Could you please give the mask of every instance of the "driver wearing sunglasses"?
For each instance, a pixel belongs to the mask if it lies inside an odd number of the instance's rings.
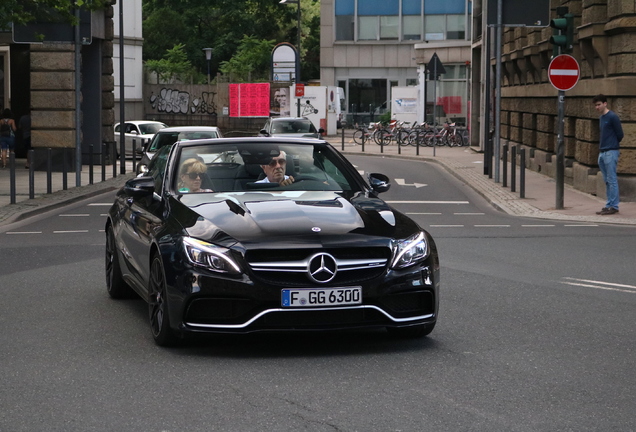
[[[280,154],[276,157],[272,158],[270,162],[266,165],[260,165],[266,176],[265,178],[256,182],[257,183],[279,183],[280,186],[285,186],[294,182],[294,177],[285,175],[286,165],[286,153],[280,150]]]
[[[197,158],[190,158],[183,162],[180,169],[180,173],[179,192],[184,193],[213,192],[211,189],[201,189],[202,182],[205,176],[207,169],[206,165]]]

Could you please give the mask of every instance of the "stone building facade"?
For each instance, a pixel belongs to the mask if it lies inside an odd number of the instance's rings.
[[[564,131],[565,153],[565,182],[584,192],[605,196],[605,186],[597,165],[599,132],[599,120],[591,99],[597,94],[602,93],[608,96],[608,106],[620,116],[626,137],[622,141],[618,169],[621,200],[636,201],[636,3],[632,0],[551,0],[551,18],[556,18],[556,7],[566,6],[575,17],[574,48],[572,55],[579,63],[581,71],[580,79],[576,86],[565,93],[565,114]],[[547,71],[554,50],[548,39],[553,33],[553,28],[505,27],[503,31],[501,94],[501,144],[508,143],[527,149],[530,156],[527,167],[553,177],[556,175],[556,154],[558,106],[557,91],[549,82]],[[491,57],[488,62],[494,72],[495,59]],[[479,113],[474,113],[474,119],[478,120]]]
[[[42,43],[18,44],[6,39],[10,54],[11,72],[11,95],[10,104],[16,117],[30,113],[32,122],[32,147],[34,151],[33,165],[37,169],[46,169],[49,157],[49,148],[54,170],[59,170],[63,159],[69,171],[74,171],[75,163],[76,134],[79,129],[83,164],[91,158],[90,152],[99,153],[104,142],[112,142],[114,138],[113,125],[114,121],[113,46],[113,6],[104,10],[92,13],[91,40],[80,47],[80,70],[76,71],[75,48],[74,43]],[[76,76],[78,72],[81,85],[80,108],[81,126],[76,128]],[[17,145],[16,154],[22,157],[26,155],[25,149]],[[95,155],[92,162],[99,163],[100,157]]]

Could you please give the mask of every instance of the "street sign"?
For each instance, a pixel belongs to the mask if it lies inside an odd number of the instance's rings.
[[[548,69],[548,74],[550,82],[557,90],[564,91],[572,89],[578,82],[580,75],[580,68],[578,62],[571,55],[563,54],[555,57],[551,62]]]
[[[301,84],[299,83],[295,85],[295,97],[300,98],[304,97],[304,84]]]

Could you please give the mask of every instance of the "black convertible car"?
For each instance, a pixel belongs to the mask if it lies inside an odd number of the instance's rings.
[[[114,298],[126,298],[135,292],[148,302],[150,327],[157,345],[171,345],[190,333],[245,333],[259,331],[307,331],[383,327],[396,335],[414,337],[431,333],[437,320],[439,297],[439,263],[435,243],[429,234],[403,214],[390,207],[377,196],[391,187],[387,176],[369,173],[368,184],[351,164],[327,142],[315,139],[269,138],[226,138],[180,142],[160,150],[150,162],[146,175],[129,180],[119,192],[107,218],[105,265],[108,294]]]

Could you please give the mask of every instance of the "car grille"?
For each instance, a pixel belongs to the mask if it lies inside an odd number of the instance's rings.
[[[378,277],[385,272],[391,253],[388,247],[377,247],[373,248],[304,249],[284,250],[265,250],[247,251],[246,259],[256,279],[261,282],[278,286],[291,287],[306,287],[310,285],[333,286],[359,284]],[[311,257],[320,253],[330,254],[337,262],[337,270],[335,277],[327,282],[319,283],[311,279],[308,272],[308,264]]]
[[[418,291],[414,292],[410,292],[391,294],[380,298],[378,305],[393,316],[398,318],[417,315],[426,315],[434,313],[434,294],[430,291]]]
[[[257,313],[254,309],[256,304],[253,300],[237,298],[199,298],[192,301],[187,308],[184,321],[203,324],[209,324],[213,323],[220,324],[242,322],[247,320]]]

